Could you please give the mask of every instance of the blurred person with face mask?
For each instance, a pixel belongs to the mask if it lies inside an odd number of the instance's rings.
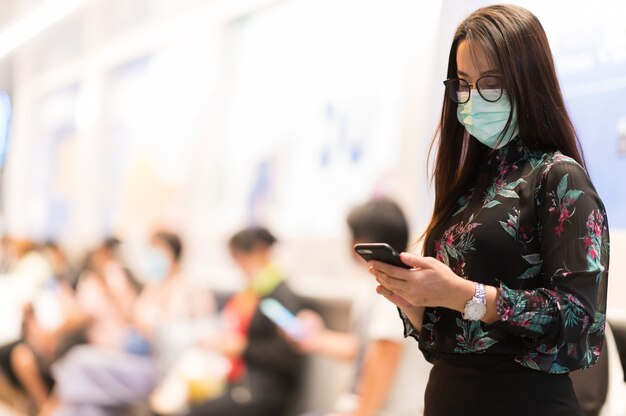
[[[181,261],[183,254],[183,245],[179,236],[170,232],[160,231],[153,234],[150,246],[144,259],[143,278],[145,285],[134,311],[134,325],[153,342],[158,350],[161,371],[167,371],[183,350],[195,344],[198,337],[204,330],[210,330],[211,322],[215,315],[215,301],[211,291],[188,278],[181,270]]]

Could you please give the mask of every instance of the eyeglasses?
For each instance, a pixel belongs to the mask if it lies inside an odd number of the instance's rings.
[[[444,81],[446,92],[450,99],[459,104],[463,104],[469,101],[470,97],[470,92],[472,88],[476,89],[482,98],[489,102],[495,102],[499,100],[503,94],[502,83],[502,79],[497,76],[488,75],[478,78],[473,84],[463,79],[457,78],[450,78]]]

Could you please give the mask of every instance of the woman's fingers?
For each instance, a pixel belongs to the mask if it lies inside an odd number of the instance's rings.
[[[378,285],[376,289],[376,292],[381,295],[387,298],[393,294],[393,292],[392,292],[381,285]]]
[[[377,281],[382,288],[380,293],[399,307],[420,306],[424,306],[432,303],[432,296],[436,295],[433,291],[426,288],[433,288],[433,280],[439,282],[441,277],[440,263],[435,259],[428,257],[423,257],[409,253],[401,253],[402,261],[414,268],[407,269],[391,265],[377,261],[370,261],[370,267],[369,272],[376,277]],[[435,287],[441,286],[436,283]]]
[[[380,261],[373,260],[369,262],[371,267],[392,277],[399,279],[406,280],[411,275],[412,271],[407,269],[388,264]],[[404,263],[410,266],[414,269],[429,269],[433,267],[433,259],[430,257],[424,257],[409,253],[401,252],[401,258]]]
[[[408,278],[408,274],[409,270],[378,261],[373,260],[369,262],[371,272],[372,268],[375,272],[382,273],[388,276],[398,279],[405,280]]]
[[[401,292],[405,291],[408,284],[407,280],[403,280],[392,277],[380,272],[376,272],[376,278],[379,283],[380,284],[387,289],[395,293]]]
[[[406,252],[402,252],[400,255],[401,260],[406,264],[414,268],[431,268],[433,257],[425,257],[421,256],[411,253]]]
[[[380,285],[379,285],[376,290],[378,294],[383,296],[398,307],[405,308],[414,306],[405,299]]]

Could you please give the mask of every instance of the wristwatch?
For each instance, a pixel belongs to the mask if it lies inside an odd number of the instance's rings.
[[[485,286],[480,283],[476,283],[475,292],[473,298],[468,301],[465,306],[463,314],[463,319],[476,321],[481,319],[485,315],[486,311],[486,295]]]

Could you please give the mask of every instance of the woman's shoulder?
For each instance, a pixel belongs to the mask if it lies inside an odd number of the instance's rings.
[[[536,152],[534,157],[529,158],[531,169],[531,174],[534,174],[534,180],[532,181],[535,185],[535,189],[538,190],[544,186],[548,182],[559,182],[566,176],[587,182],[590,181],[587,171],[580,163],[573,158],[565,155],[558,151],[550,151]]]
[[[552,152],[547,152],[541,165],[541,173],[544,175],[548,174],[552,169],[559,170],[564,170],[562,169],[577,171],[582,172],[586,174],[586,171],[582,165],[574,159],[561,153],[560,151],[556,151]]]
[[[579,197],[590,198],[595,201],[594,204],[600,207],[604,210],[604,206],[592,181],[585,167],[571,157],[565,155],[558,151],[546,154],[540,165],[536,167],[536,175],[534,179],[534,186],[535,198],[539,202],[546,198],[551,198],[558,203],[559,206],[563,204],[573,204]]]

